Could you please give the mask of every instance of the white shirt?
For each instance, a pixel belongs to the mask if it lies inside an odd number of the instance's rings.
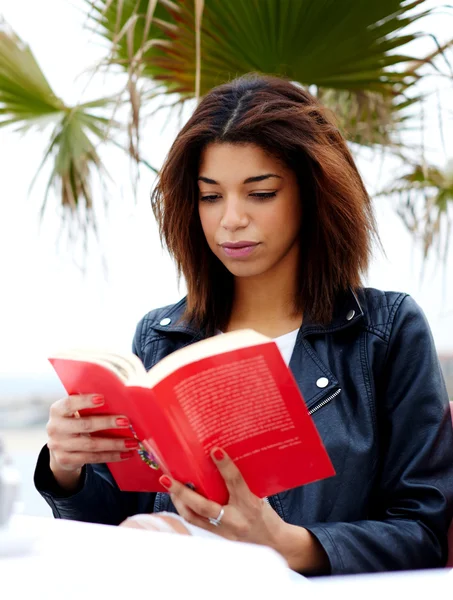
[[[273,340],[277,345],[287,366],[288,366],[294,349],[297,336],[299,329],[297,329],[288,333],[278,337]]]
[[[294,349],[297,336],[299,329],[297,329],[285,334],[284,334],[276,338],[273,338],[273,340],[276,344],[287,366],[288,366]],[[222,331],[218,331],[217,334],[218,335],[224,334]]]

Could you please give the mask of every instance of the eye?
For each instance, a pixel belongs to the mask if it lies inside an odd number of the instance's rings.
[[[276,197],[277,192],[275,191],[271,192],[254,192],[249,195],[251,196],[258,199],[267,199]]]
[[[218,194],[212,194],[208,195],[203,195],[200,197],[200,201],[213,203],[214,202],[220,197]]]

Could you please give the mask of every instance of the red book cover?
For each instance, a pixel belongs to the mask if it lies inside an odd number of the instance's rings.
[[[127,386],[106,367],[85,361],[56,358],[49,359],[69,394],[98,393],[105,395],[105,405],[89,411],[101,414],[126,414],[132,423],[131,438],[134,434],[142,443],[142,452],[130,460],[108,465],[120,489],[131,491],[163,491],[157,480],[164,471],[183,483],[189,483],[203,495],[222,504],[228,500],[225,484],[210,456],[210,451],[217,446],[223,448],[237,465],[253,493],[263,497],[334,475],[333,467],[293,377],[274,342],[270,341],[214,355],[184,365],[162,378],[151,388],[133,385],[133,379]],[[116,430],[115,435],[125,434]]]

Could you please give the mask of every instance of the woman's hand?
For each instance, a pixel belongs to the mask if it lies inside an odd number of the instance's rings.
[[[160,482],[167,489],[178,512],[186,521],[227,539],[254,543],[271,547],[280,553],[287,561],[290,568],[303,573],[328,571],[329,562],[323,549],[314,536],[304,528],[291,525],[284,522],[266,501],[258,497],[251,492],[234,462],[220,449],[213,449],[212,457],[224,480],[229,493],[229,503],[223,507],[217,503],[209,500],[180,483],[165,475],[161,477]],[[217,519],[223,508],[223,514],[220,524],[216,526],[210,523],[209,519]]]
[[[285,524],[267,502],[259,498],[252,493],[245,482],[239,470],[230,458],[222,450],[218,449],[213,452],[212,456],[224,479],[229,492],[229,503],[223,507],[224,514],[220,525],[216,527],[210,523],[208,519],[214,519],[219,516],[222,506],[205,498],[182,484],[164,475],[160,480],[161,484],[168,489],[174,504],[178,512],[186,521],[231,540],[251,542],[275,547],[281,534],[281,530]]]
[[[133,456],[133,450],[139,446],[133,439],[126,439],[102,437],[96,437],[96,432],[108,429],[123,429],[127,433],[129,429],[129,420],[123,415],[100,415],[80,416],[79,411],[84,409],[102,406],[104,399],[99,395],[72,395],[56,401],[51,407],[49,420],[47,424],[48,445],[50,456],[50,467],[57,482],[63,489],[70,491],[74,490],[79,482],[83,466],[87,464],[123,461]]]

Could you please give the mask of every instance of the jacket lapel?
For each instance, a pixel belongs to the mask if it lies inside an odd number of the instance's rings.
[[[316,406],[317,404],[339,389],[339,383],[336,377],[325,364],[321,361],[308,342],[302,335],[300,330],[296,344],[289,365],[293,375],[303,396],[306,405],[309,410]]]

